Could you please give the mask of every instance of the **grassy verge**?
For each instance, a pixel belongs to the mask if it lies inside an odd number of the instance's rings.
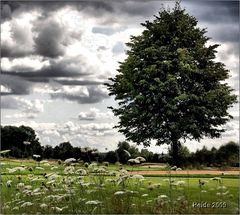
[[[195,175],[155,175],[147,176],[135,175],[131,176],[124,168],[120,170],[118,166],[105,167],[96,165],[91,165],[87,168],[81,165],[73,165],[65,166],[56,162],[41,163],[40,166],[36,162],[22,161],[18,162],[5,160],[5,164],[1,167],[4,174],[1,174],[1,204],[2,214],[33,214],[37,213],[46,214],[157,214],[165,213],[170,214],[205,214],[230,214],[238,212],[239,192],[239,181],[237,176],[223,175],[225,176]]]

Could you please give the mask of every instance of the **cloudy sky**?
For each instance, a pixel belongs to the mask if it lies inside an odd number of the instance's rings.
[[[109,97],[106,89],[103,84],[108,78],[116,75],[119,61],[123,61],[126,57],[126,48],[125,43],[129,41],[130,35],[139,35],[143,29],[140,23],[153,19],[153,17],[163,5],[171,7],[175,2],[152,1],[107,1],[51,2],[36,2],[32,1],[24,2],[9,1],[1,3],[1,76],[0,80],[1,88],[1,119],[2,125],[25,125],[34,128],[43,145],[49,144],[54,145],[64,141],[69,141],[75,146],[88,146],[97,148],[101,151],[106,148],[115,150],[118,140],[124,140],[124,136],[112,128],[118,121],[107,107],[115,104],[113,97]],[[208,30],[207,35],[213,38],[208,42],[222,44],[218,49],[217,60],[223,62],[230,71],[231,76],[227,83],[234,89],[234,94],[239,95],[239,24],[239,1],[234,1],[182,1],[182,6],[184,6],[189,14],[195,16],[199,21],[199,26]],[[192,151],[205,145],[217,147],[223,143],[232,140],[238,141],[239,110],[237,104],[228,111],[235,117],[226,126],[227,131],[223,134],[222,138],[212,140],[204,139],[200,143],[193,141],[185,143]],[[157,151],[165,150],[167,146],[159,147],[152,146],[150,150]]]

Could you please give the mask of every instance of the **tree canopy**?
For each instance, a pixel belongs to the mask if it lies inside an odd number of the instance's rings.
[[[27,157],[33,154],[37,154],[41,153],[41,146],[37,137],[34,130],[30,127],[22,125],[18,127],[14,126],[1,126],[1,150],[11,150],[9,153],[10,156],[19,157]],[[28,144],[25,143],[30,143]]]
[[[206,36],[206,29],[202,29],[198,27],[196,18],[186,13],[185,9],[181,8],[178,2],[173,9],[162,9],[153,21],[147,21],[141,24],[146,28],[140,36],[131,36],[131,40],[128,44],[127,58],[119,65],[118,73],[114,78],[110,78],[111,82],[106,84],[110,92],[109,95],[114,95],[117,102],[118,100],[118,107],[110,107],[115,115],[119,117],[119,123],[116,127],[126,136],[127,140],[131,140],[139,144],[149,146],[152,140],[156,140],[158,145],[166,143],[172,145],[173,149],[173,154],[177,160],[178,145],[180,140],[193,139],[199,140],[205,136],[213,138],[219,137],[224,130],[221,126],[225,124],[231,117],[227,111],[236,100],[236,96],[231,94],[232,90],[225,81],[229,76],[229,72],[223,63],[216,61],[216,49],[219,45],[206,45],[210,38]]]

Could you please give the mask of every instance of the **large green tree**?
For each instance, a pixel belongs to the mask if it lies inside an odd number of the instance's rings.
[[[177,2],[173,9],[162,9],[153,21],[147,21],[141,24],[146,28],[140,36],[131,36],[131,41],[127,44],[128,48],[127,57],[124,62],[120,63],[118,73],[107,85],[111,95],[115,95],[115,100],[118,101],[118,107],[110,107],[116,116],[120,118],[117,128],[125,135],[127,139],[146,146],[150,145],[151,140],[156,140],[158,145],[166,143],[171,144],[175,163],[178,164],[178,147],[181,140],[192,139],[199,140],[205,136],[213,138],[218,137],[225,130],[221,128],[231,117],[227,111],[236,100],[236,96],[231,94],[232,90],[224,80],[229,77],[228,72],[224,64],[215,60],[216,49],[219,45],[206,45],[209,39],[206,35],[206,29],[200,29],[197,25],[196,17],[190,16]]]

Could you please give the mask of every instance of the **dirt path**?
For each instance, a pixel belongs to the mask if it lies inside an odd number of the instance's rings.
[[[240,175],[240,171],[239,170],[233,171],[229,171],[211,170],[182,170],[180,171],[171,171],[171,174],[185,174],[194,175],[192,174],[201,175],[207,174],[210,175]],[[153,171],[149,170],[151,171],[134,171],[130,173],[133,174],[150,175],[165,175],[169,174],[169,171]]]

